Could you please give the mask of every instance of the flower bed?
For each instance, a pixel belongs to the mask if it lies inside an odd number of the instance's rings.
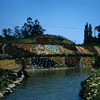
[[[58,49],[56,45],[44,45],[44,47],[48,50],[50,50],[56,53],[56,54],[60,54],[59,53]]]
[[[93,47],[97,50],[98,54],[100,54],[100,47],[96,46]]]
[[[78,51],[76,47],[73,45],[63,45],[63,47],[73,51]]]
[[[49,58],[38,57],[34,57],[31,59],[32,65],[34,65],[39,66],[45,68],[49,68],[55,66],[56,62],[54,62],[54,61],[49,59]]]
[[[13,60],[0,60],[0,68],[7,69],[14,69],[15,65],[15,61]]]
[[[80,59],[78,58],[70,57],[66,57],[65,60],[65,64],[69,67],[79,67],[79,63]]]
[[[26,52],[23,48],[19,48],[10,44],[6,44],[4,48],[5,55],[6,54],[7,54],[12,57],[14,58],[21,57],[30,57],[33,53],[30,52],[26,50]]]
[[[55,62],[59,65],[65,66],[65,58],[63,57],[50,57],[49,59],[53,60]]]
[[[80,62],[81,64],[89,67],[92,67],[94,62],[94,58],[90,57],[81,57]]]
[[[50,43],[49,39],[47,38],[49,37],[39,37],[41,38],[37,38],[36,41],[38,43]]]
[[[66,55],[74,53],[70,50],[68,49],[67,49],[60,45],[58,45],[58,50],[60,53],[61,54],[66,54]]]
[[[98,54],[97,50],[93,47],[88,46],[84,46],[84,48],[95,54]]]
[[[48,50],[42,45],[38,44],[40,45],[34,44],[30,50],[30,52],[40,55],[41,54],[46,54],[44,55],[49,54]]]
[[[31,44],[13,44],[13,45],[24,49],[25,50],[30,51],[30,49],[31,49],[33,45]]]
[[[85,54],[94,54],[81,46],[76,46],[77,49],[80,53]]]
[[[86,80],[81,83],[82,88],[81,89],[79,95],[82,99],[83,100],[100,100],[100,69],[96,70],[98,69],[92,69],[91,74],[87,76]]]

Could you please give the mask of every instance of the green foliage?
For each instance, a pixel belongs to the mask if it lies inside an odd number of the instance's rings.
[[[4,50],[7,55],[8,53],[8,55],[13,57],[11,58],[19,58],[26,57],[24,58],[31,57],[33,54],[34,56],[34,54],[28,51],[23,49],[24,48],[19,48],[10,44],[8,44],[6,45]]]
[[[1,54],[0,52],[0,59],[10,59],[10,56],[6,54]]]
[[[84,44],[92,44],[93,42],[92,31],[92,27],[90,23],[88,27],[88,23],[86,23],[84,31]]]
[[[17,75],[16,77],[13,73],[16,73],[8,70],[0,69],[0,91],[4,90],[11,81],[15,81],[17,79]]]
[[[2,33],[4,37],[10,39],[8,38],[12,39],[9,37],[13,36],[11,37],[22,38],[26,38],[33,37],[37,35],[43,35],[43,34],[45,30],[46,29],[43,29],[41,25],[40,24],[40,23],[37,19],[33,22],[31,17],[28,17],[27,20],[22,27],[16,26],[15,25],[14,32],[9,28],[8,29],[4,28],[2,31]]]
[[[49,34],[44,35],[44,33],[46,30],[41,27],[43,26],[41,26],[39,21],[37,19],[34,21],[33,22],[31,17],[28,17],[26,21],[23,26],[19,27],[21,26],[15,26],[14,31],[12,31],[9,27],[8,29],[4,28],[2,31],[4,37],[0,36],[0,43],[38,43],[36,40],[36,38],[42,37],[43,35],[43,37],[45,36],[51,41],[48,43],[47,44],[51,43],[49,44],[75,44],[75,43],[69,40],[68,39],[58,35],[59,36],[53,35],[47,35]],[[42,42],[41,43],[42,45]]]
[[[98,26],[96,26],[95,29],[96,30],[98,31],[98,41],[97,41],[99,45],[100,43],[100,25]]]
[[[95,62],[93,66],[95,68],[100,68],[100,55],[97,55],[95,58]]]
[[[50,42],[46,44],[53,44],[57,45],[60,44],[58,45],[62,44],[60,45],[69,44],[75,44],[75,43],[62,36],[56,35],[45,34],[45,35],[40,36],[42,35],[38,36],[40,37],[44,37],[48,38]],[[37,36],[36,38],[38,38]]]
[[[37,35],[33,37],[29,37],[25,39],[25,38],[22,39],[11,36],[10,35],[8,39],[8,37],[4,38],[4,37],[0,39],[0,43],[6,43],[7,44],[12,43],[10,44],[17,43],[22,43],[29,44],[27,43],[32,44],[50,44],[61,45],[59,44],[64,45],[66,44],[75,45],[75,43],[69,40],[68,39],[61,36],[51,35],[47,35],[49,34],[44,35],[38,34],[40,35]],[[44,36],[46,38],[50,41],[46,43],[40,42],[38,43],[36,40],[36,39],[41,38],[43,38]]]
[[[44,31],[47,31],[41,27],[40,22],[36,19],[34,22],[34,24],[32,28],[31,36],[38,35],[43,35]]]
[[[96,45],[100,44],[100,25],[95,27],[95,31],[99,32],[98,33],[97,37],[95,33],[94,32],[95,36],[93,38],[92,33],[92,27],[90,23],[88,28],[88,23],[86,23],[84,31],[84,44],[87,44],[85,45],[89,44],[92,45],[90,44],[95,45]]]
[[[100,69],[96,70],[98,69],[92,69],[91,73],[88,75],[86,80],[81,83],[82,88],[81,89],[80,93],[79,94],[83,100],[100,100]]]
[[[100,31],[100,25],[98,26],[96,26],[95,28],[99,33]]]
[[[3,88],[7,86],[7,81],[2,77],[0,77],[0,90],[1,90],[5,89]]]
[[[8,37],[9,39],[10,34],[11,36],[12,30],[10,28],[6,29],[4,28],[2,31],[3,34],[5,38]]]
[[[87,43],[88,41],[88,23],[86,23],[84,31],[84,43]]]
[[[21,40],[16,38],[17,37],[10,36],[5,38],[3,37],[4,38],[0,39],[0,43],[8,43],[6,44],[11,43],[22,43],[22,41]]]

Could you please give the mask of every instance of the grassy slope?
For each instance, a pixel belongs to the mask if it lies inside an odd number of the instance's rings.
[[[0,38],[0,43],[27,43],[25,44],[32,43],[39,43],[35,40],[38,38],[40,38],[45,37],[49,39],[47,40],[51,41],[48,43],[53,44],[75,44],[73,42],[63,37],[54,35],[38,35],[40,36],[35,36],[33,39],[32,37],[25,39],[18,39],[13,37],[5,38]],[[46,44],[48,44],[47,42]],[[42,45],[42,42],[41,43]]]

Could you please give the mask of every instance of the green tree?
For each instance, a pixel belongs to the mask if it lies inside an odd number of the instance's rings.
[[[43,26],[41,26],[39,21],[36,19],[34,22],[34,24],[33,29],[31,34],[32,36],[39,35],[43,35],[44,31],[47,31],[41,27]]]
[[[100,55],[97,55],[95,59],[95,62],[93,66],[95,68],[100,68]]]
[[[24,23],[24,27],[23,25],[21,30],[22,34],[23,39],[24,38],[28,38],[29,36],[28,28],[27,27],[27,23]]]
[[[22,38],[22,35],[20,31],[20,27],[19,26],[15,26],[14,31],[14,37],[18,38]]]
[[[89,28],[88,30],[88,23],[86,23],[84,31],[84,44],[87,44],[88,42],[88,36],[89,38],[88,32]]]
[[[98,26],[96,26],[95,28],[99,33],[100,31],[100,25]]]
[[[21,28],[18,27],[20,26],[15,26],[14,31],[14,32],[13,36],[17,38],[26,38],[33,37],[37,35],[43,35],[43,34],[45,30],[46,29],[43,29],[41,25],[40,24],[40,23],[37,19],[33,22],[31,17],[28,17],[27,20]],[[11,29],[10,28],[6,29],[4,28],[2,31],[2,32],[4,36],[10,38],[11,36],[12,38],[11,33],[13,33]]]
[[[9,27],[8,29],[4,28],[2,31],[3,35],[6,37],[10,37],[12,32],[12,31]]]
[[[88,37],[88,42],[90,43],[94,42],[92,40],[92,28],[91,24],[89,24]]]
[[[27,20],[27,29],[30,36],[31,36],[33,29],[34,24],[31,17],[28,17]]]
[[[7,29],[8,35],[9,36],[10,36],[12,32],[13,31],[9,28]]]
[[[34,23],[32,22],[32,18],[30,17],[28,17],[27,20],[26,24],[25,22],[24,25],[23,25],[21,30],[23,37],[24,38],[28,38],[30,35],[31,37],[31,35],[33,28]]]
[[[7,36],[7,29],[4,28],[2,31],[3,34],[6,38]]]
[[[98,31],[98,43],[100,43],[100,25],[98,26],[96,26],[95,29],[96,30]]]

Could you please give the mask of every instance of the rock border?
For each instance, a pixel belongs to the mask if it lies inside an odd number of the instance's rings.
[[[21,83],[25,77],[23,73],[20,78],[19,78],[15,81],[12,82],[14,83],[8,84],[8,85],[5,89],[5,90],[0,92],[0,100],[4,99],[5,96],[10,94],[14,91],[17,86],[21,84]]]

